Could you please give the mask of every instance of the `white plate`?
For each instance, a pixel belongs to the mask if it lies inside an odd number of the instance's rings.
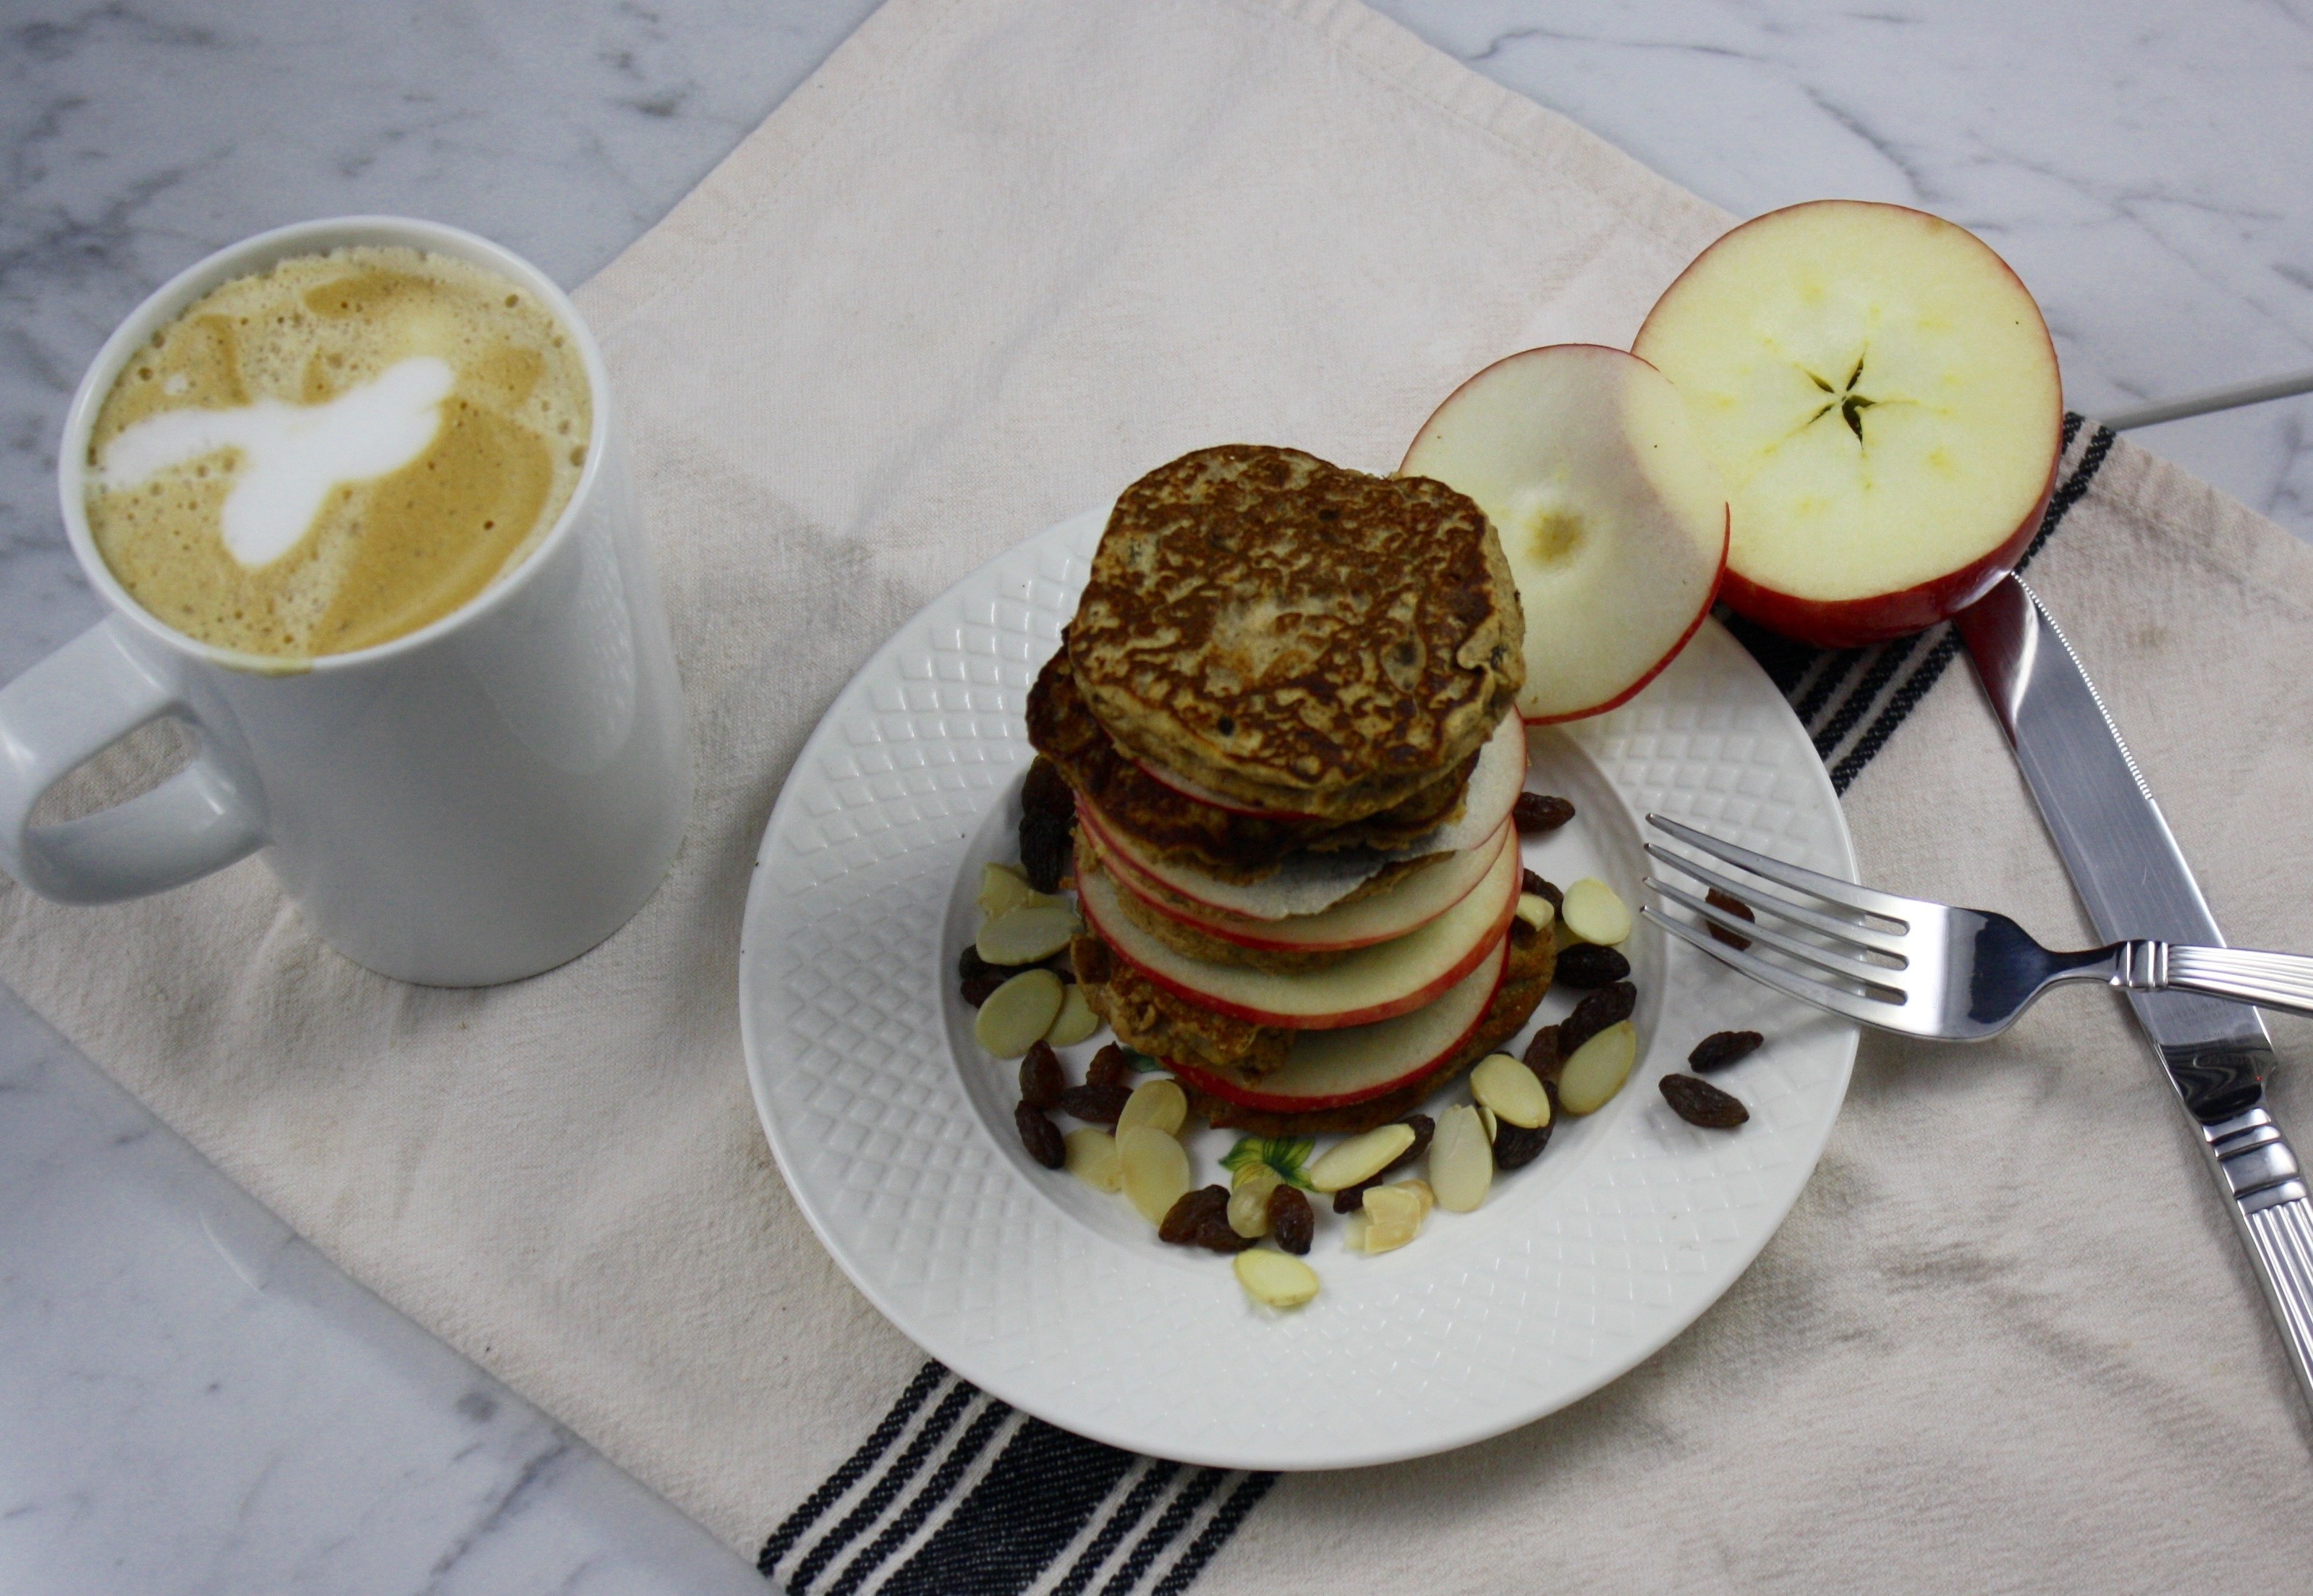
[[[989,562],[907,622],[845,688],[797,759],[766,829],[747,903],[741,949],[742,1029],[752,1092],[774,1153],[809,1221],[849,1277],[906,1336],[982,1389],[1051,1423],[1115,1445],[1200,1465],[1297,1469],[1362,1465],[1432,1453],[1501,1433],[1579,1399],[1663,1346],[1716,1299],[1762,1248],[1809,1177],[1838,1111],[1857,1045],[1855,1028],[1737,978],[1641,925],[1630,944],[1643,1054],[1624,1091],[1596,1115],[1563,1123],[1537,1163],[1503,1177],[1475,1214],[1435,1214],[1414,1244],[1372,1259],[1343,1251],[1343,1223],[1322,1203],[1313,1263],[1324,1288],[1304,1309],[1273,1316],[1249,1305],[1224,1257],[1162,1245],[1123,1201],[1028,1161],[1012,1125],[1017,1069],[978,1050],[955,974],[956,955],[976,931],[979,865],[1016,856],[1017,779],[1032,756],[1021,719],[1027,688],[1073,611],[1106,507],[1074,517]],[[1795,862],[1852,879],[1852,848],[1822,763],[1781,695],[1739,646],[1713,622],[1658,681],[1621,711],[1533,736],[1533,788],[1570,796],[1580,814],[1562,833],[1526,845],[1527,863],[1561,884],[1594,873],[1639,904],[1640,816],[1653,808]],[[1703,1133],[1676,1119],[1655,1086],[1706,1033],[1761,1029],[1769,1045],[1723,1079],[1753,1115],[1737,1133]],[[1234,1136],[1205,1130],[1191,1142],[1201,1185]],[[1077,1078],[1104,1034],[1067,1055]],[[1554,1020],[1571,1002],[1557,992],[1536,1018]]]

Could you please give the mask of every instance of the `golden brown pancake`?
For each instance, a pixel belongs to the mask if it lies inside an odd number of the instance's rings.
[[[1070,946],[1071,962],[1088,1004],[1126,1045],[1159,1059],[1179,1058],[1202,1068],[1234,1071],[1254,1079],[1281,1065],[1296,1033],[1278,1027],[1261,1026],[1201,1008],[1148,983],[1129,962],[1115,957],[1095,933],[1076,936]]]
[[[1245,804],[1346,823],[1388,809],[1452,775],[1491,736],[1524,681],[1522,612],[1497,536],[1474,502],[1433,480],[1365,476],[1289,449],[1234,444],[1194,452],[1146,474],[1121,496],[1096,553],[1066,648],[1077,688],[1099,723],[1128,755]]]
[[[1359,847],[1387,851],[1402,848],[1460,816],[1467,779],[1478,758],[1473,753],[1439,780],[1413,793],[1394,808],[1345,824],[1324,819],[1288,819],[1237,813],[1190,798],[1152,776],[1118,749],[1077,692],[1065,640],[1030,691],[1026,719],[1031,744],[1058,766],[1072,788],[1089,800],[1104,817],[1160,860],[1188,866],[1225,881],[1250,883],[1274,874],[1284,856],[1304,848],[1324,851]]]

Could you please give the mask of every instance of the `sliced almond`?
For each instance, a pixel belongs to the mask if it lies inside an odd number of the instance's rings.
[[[1063,1002],[1063,986],[1057,974],[1047,969],[1031,969],[1014,976],[997,988],[981,1005],[974,1020],[975,1036],[981,1045],[998,1059],[1021,1057],[1051,1029]]]
[[[989,919],[981,928],[975,945],[980,957],[990,964],[1001,966],[1032,965],[1060,952],[1084,928],[1072,909],[1061,902],[1049,900],[1014,908]]]
[[[1087,1126],[1069,1132],[1064,1138],[1066,1170],[1096,1190],[1113,1193],[1121,1189],[1122,1174],[1115,1139],[1106,1130]]]
[[[1174,1204],[1191,1188],[1192,1176],[1186,1151],[1173,1135],[1147,1124],[1120,1133],[1116,1138],[1123,1191],[1133,1205],[1152,1225],[1160,1224]]]
[[[1522,894],[1517,900],[1515,912],[1517,918],[1538,932],[1552,930],[1558,912],[1551,901],[1535,894]]]
[[[1171,1079],[1156,1079],[1140,1083],[1130,1094],[1118,1117],[1117,1133],[1120,1136],[1135,1126],[1148,1125],[1169,1135],[1176,1135],[1186,1119],[1187,1101],[1183,1089]]]
[[[1019,868],[1007,864],[989,863],[984,865],[977,901],[985,917],[993,919],[1012,910],[1040,901],[1052,901],[1031,887]]]
[[[1499,1053],[1488,1055],[1472,1071],[1471,1084],[1473,1095],[1481,1105],[1507,1123],[1529,1130],[1549,1123],[1549,1098],[1538,1074],[1512,1054]]]
[[[1559,1103],[1570,1114],[1587,1115],[1604,1106],[1622,1088],[1631,1071],[1638,1053],[1633,1022],[1625,1019],[1595,1035],[1566,1061],[1558,1081]]]
[[[1429,1207],[1418,1194],[1394,1184],[1367,1191],[1361,1211],[1364,1221],[1359,1242],[1360,1249],[1368,1254],[1378,1254],[1403,1247],[1417,1237]]]
[[[1359,1184],[1378,1174],[1412,1144],[1415,1136],[1412,1125],[1393,1123],[1353,1137],[1332,1148],[1307,1168],[1306,1175],[1312,1187],[1321,1193],[1331,1193]]]
[[[1566,887],[1560,917],[1568,930],[1580,941],[1612,946],[1626,941],[1632,925],[1629,909],[1610,886],[1595,877],[1585,877]]]
[[[1475,1211],[1483,1202],[1494,1176],[1491,1146],[1478,1110],[1473,1106],[1461,1105],[1447,1109],[1440,1117],[1429,1152],[1429,1182],[1438,1206],[1451,1212],[1466,1212]]]
[[[1229,1226],[1237,1235],[1255,1239],[1270,1231],[1268,1204],[1271,1195],[1281,1182],[1275,1169],[1264,1162],[1248,1165],[1235,1182],[1227,1212]]]
[[[1080,987],[1074,984],[1066,984],[1061,1007],[1043,1039],[1055,1047],[1069,1047],[1085,1040],[1099,1028],[1101,1021],[1086,999]]]
[[[1252,1299],[1273,1309],[1296,1309],[1315,1297],[1321,1286],[1315,1272],[1302,1260],[1271,1248],[1253,1248],[1235,1255],[1234,1270],[1241,1285]]]
[[[1413,1195],[1419,1202],[1424,1217],[1437,1205],[1433,1188],[1425,1181],[1419,1178],[1410,1178],[1405,1180],[1390,1183],[1389,1189],[1406,1192]]]

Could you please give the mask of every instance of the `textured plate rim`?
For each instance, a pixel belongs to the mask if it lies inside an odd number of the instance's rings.
[[[1510,1404],[1497,1419],[1462,1424],[1396,1445],[1216,1451],[1153,1442],[1129,1424],[1115,1424],[1049,1402],[1034,1382],[989,1366],[976,1348],[941,1345],[948,1338],[893,1294],[875,1273],[852,1257],[800,1169],[776,1112],[761,1040],[764,1007],[773,997],[753,975],[758,928],[772,902],[766,867],[799,798],[797,779],[840,735],[840,724],[864,688],[884,675],[916,630],[950,608],[1007,561],[1017,560],[1107,514],[1105,503],[1054,524],[981,564],[931,599],[879,645],[835,697],[797,754],[771,810],[752,863],[739,940],[740,1018],[745,1068],[759,1121],[788,1190],[820,1243],[857,1291],[902,1335],[958,1375],[1007,1405],[1092,1440],[1194,1466],[1297,1471],[1368,1467],[1430,1456],[1495,1438],[1573,1405],[1624,1375],[1684,1333],[1738,1281],[1781,1228],[1818,1164],[1844,1099],[1860,1040],[1860,1027],[1825,1017],[1819,1040],[1838,1053],[1827,1100],[1785,1188],[1754,1211],[1760,1220],[1723,1258],[1711,1284],[1654,1334],[1633,1337],[1622,1355],[1602,1359],[1587,1378],[1569,1381],[1539,1404]],[[1837,857],[1833,873],[1854,880],[1858,866],[1843,811],[1819,758],[1801,764],[1812,811],[1827,824],[1826,842]],[[1782,729],[1807,745],[1806,730],[1765,674],[1713,621],[1705,628],[1737,657],[1743,679]],[[1554,729],[1579,736],[1585,722]]]

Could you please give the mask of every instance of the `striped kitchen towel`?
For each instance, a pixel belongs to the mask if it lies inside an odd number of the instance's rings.
[[[1489,84],[1350,0],[890,0],[697,190],[576,297],[604,346],[671,617],[698,755],[697,808],[670,877],[618,937],[559,971],[486,992],[424,992],[368,975],[319,945],[255,861],[169,895],[103,911],[57,907],[0,886],[0,977],[213,1160],[369,1286],[537,1402],[796,1592],[1220,1592],[2008,1588],[2301,1585],[2313,1507],[2289,1376],[2189,1139],[2112,1003],[2045,1002],[1997,1044],[1962,1054],[1873,1038],[1816,1175],[1774,1240],[1711,1310],[1649,1361],[1571,1408],[1460,1452],[1354,1472],[1252,1477],[1134,1457],[1057,1432],[926,1364],[828,1260],[774,1168],[744,1081],[734,966],[749,869],[778,788],[827,703],[886,636],[963,573],[1192,446],[1257,439],[1386,471],[1439,397],[1496,357],[1557,340],[1626,345],[1658,292],[1729,219],[1552,113]],[[2035,580],[2102,684],[2229,930],[2243,943],[2313,948],[2313,900],[2289,818],[2313,789],[2313,560],[2270,525],[2102,432],[2075,428]],[[2009,909],[2051,941],[2080,932],[2078,912],[1973,683],[1938,633],[1858,653],[1812,654],[1749,639],[1804,717],[1842,789],[1867,877],[1895,890]],[[2275,1083],[2276,1115],[2313,1110],[2300,1071]]]

